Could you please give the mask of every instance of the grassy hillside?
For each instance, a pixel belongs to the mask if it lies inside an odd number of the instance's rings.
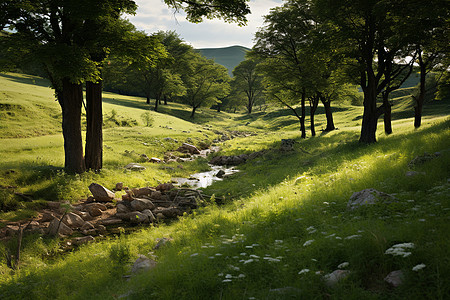
[[[230,76],[232,76],[232,71],[240,62],[244,60],[246,52],[250,50],[250,49],[240,46],[230,46],[232,47],[218,48],[210,48],[198,49],[199,52],[204,56],[209,59],[214,59],[216,63],[220,64],[224,66],[228,69]]]
[[[174,164],[160,165],[142,162],[147,168],[144,172],[131,173],[122,169],[127,163],[139,161],[140,154],[159,157],[186,141],[194,144],[209,143],[227,130],[241,130],[255,134],[218,143],[225,155],[265,150],[264,156],[239,166],[240,172],[205,189],[204,193],[215,197],[208,205],[171,223],[121,229],[122,234],[99,238],[97,242],[79,247],[69,253],[63,252],[65,240],[36,235],[25,235],[22,245],[20,269],[14,272],[5,265],[4,252],[15,250],[17,238],[0,244],[0,299],[7,299],[242,299],[445,299],[450,292],[449,232],[450,188],[450,124],[448,103],[438,102],[425,106],[423,126],[418,130],[414,130],[409,98],[398,98],[394,104],[393,134],[385,137],[380,119],[377,144],[363,146],[357,142],[361,123],[362,108],[341,104],[334,107],[335,122],[338,130],[301,140],[296,118],[286,109],[278,109],[246,115],[221,113],[204,108],[195,122],[188,118],[189,110],[186,106],[172,103],[162,107],[162,113],[150,112],[154,119],[153,127],[145,127],[140,116],[149,109],[144,99],[105,93],[104,170],[75,176],[64,174],[59,108],[46,84],[37,78],[15,74],[1,74],[0,78],[1,108],[0,178],[2,186],[16,186],[16,191],[33,195],[35,201],[20,204],[20,209],[0,214],[3,223],[33,215],[33,210],[49,200],[78,200],[88,195],[87,186],[93,181],[109,187],[120,181],[131,187],[153,186],[174,177],[185,177],[208,168],[205,160],[187,163],[180,169]],[[351,194],[366,188],[373,188],[396,196],[395,202],[378,204],[355,210],[346,209]],[[140,253],[157,261],[155,269],[129,277],[131,266]],[[340,268],[348,271],[348,276],[332,287],[328,286],[324,276]],[[392,271],[403,271],[403,284],[395,289],[382,280]],[[414,243],[406,257],[388,254],[393,245]],[[293,138],[296,142],[293,152],[279,152],[281,138]],[[411,165],[411,160],[426,153],[441,152],[434,159]],[[156,239],[164,237],[174,239],[167,245],[155,251]],[[318,131],[325,124],[321,107],[315,121]],[[48,121],[50,132],[32,131]],[[0,197],[12,203],[11,195],[0,188]],[[22,126],[35,133],[29,135],[17,134]],[[38,119],[27,117],[26,112],[41,113]],[[408,171],[418,172],[413,176],[405,176]],[[175,138],[177,142],[168,141],[165,137]]]

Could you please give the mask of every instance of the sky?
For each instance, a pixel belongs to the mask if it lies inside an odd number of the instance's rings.
[[[176,13],[171,9],[161,0],[134,0],[139,5],[136,15],[127,18],[135,25],[138,30],[143,30],[149,34],[161,30],[165,31],[170,30],[176,31],[185,42],[191,45],[195,48],[217,48],[238,45],[250,48],[253,46],[254,34],[258,28],[263,26],[263,16],[269,14],[270,8],[282,5],[282,0],[251,0],[249,4],[252,13],[247,16],[248,22],[246,26],[240,27],[236,24],[232,23],[226,23],[222,20],[218,19],[210,20],[204,20],[202,23],[196,24],[191,23],[186,20],[182,12]]]

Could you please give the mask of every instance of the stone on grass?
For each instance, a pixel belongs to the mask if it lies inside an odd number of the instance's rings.
[[[426,175],[426,173],[424,172],[411,171],[407,171],[405,174],[406,177],[414,177],[418,175]]]
[[[139,164],[135,163],[130,163],[125,166],[125,170],[126,169],[134,171],[141,171],[146,169],[145,167]]]
[[[111,191],[104,187],[98,184],[94,183],[92,183],[89,187],[89,189],[93,195],[93,197],[97,200],[95,201],[104,202],[110,202],[114,200],[115,194]]]
[[[130,212],[130,210],[126,205],[122,203],[118,203],[116,207],[117,213],[126,213]]]
[[[116,182],[115,190],[120,191],[122,190],[124,185],[123,184],[122,182],[118,182],[117,184]]]
[[[149,217],[145,214],[141,212],[137,211],[135,211],[129,214],[129,220],[130,222],[135,224],[144,223],[148,223],[149,221]]]
[[[93,229],[95,228],[93,224],[89,222],[85,222],[85,223],[81,228],[81,230],[86,230]]]
[[[121,224],[124,222],[121,219],[113,217],[109,218],[108,218],[101,221],[101,224],[105,226],[112,225],[116,225]],[[97,228],[99,227],[98,225]]]
[[[187,153],[187,152],[191,154],[200,154],[200,152],[198,148],[193,145],[187,143],[183,143],[176,151],[180,152]]]
[[[63,235],[71,235],[73,234],[73,230],[62,222],[61,222],[56,218],[51,221],[47,230],[47,233],[52,236]]]
[[[136,188],[132,189],[133,195],[136,197],[147,195],[150,195],[154,190],[154,189],[147,187],[143,187],[145,188]]]
[[[391,285],[391,286],[396,287],[400,286],[403,282],[404,278],[404,275],[402,271],[401,270],[397,270],[389,273],[384,279],[384,281]]]
[[[156,250],[162,247],[167,245],[172,241],[174,240],[172,238],[168,238],[164,237],[162,238],[157,238],[156,241],[157,242],[153,249]]]
[[[173,184],[171,183],[162,183],[164,184],[159,184],[156,188],[157,191],[162,191],[160,192],[168,191],[174,188]]]
[[[382,192],[376,190],[372,188],[368,188],[370,189],[365,189],[361,191],[353,193],[347,205],[347,209],[353,210],[362,206],[374,204],[380,201],[387,203],[395,202],[396,198],[389,194]]]
[[[86,222],[78,215],[74,213],[70,212],[71,213],[67,213],[62,220],[63,223],[72,228],[79,228],[83,226]]]
[[[152,221],[152,223],[156,221],[156,219],[151,210],[150,209],[146,209],[141,212],[146,215],[147,215],[148,218],[151,223]]]
[[[154,209],[155,207],[155,206],[151,200],[145,199],[137,198],[132,201],[131,202],[131,206],[132,210],[137,211],[142,211],[146,209]]]
[[[350,271],[346,270],[336,270],[331,273],[323,276],[325,283],[328,287],[332,287],[334,286],[340,281],[346,278],[350,273]]]
[[[133,264],[131,272],[134,274],[141,272],[149,271],[155,267],[156,267],[157,263],[157,262],[148,258],[144,255],[139,255],[139,257]]]
[[[89,235],[87,236],[81,237],[77,237],[73,239],[72,240],[72,244],[79,246],[80,245],[85,244],[92,241],[95,241],[95,238]]]
[[[88,207],[87,209],[90,215],[93,217],[101,216],[102,214],[102,213],[101,209],[100,209],[96,207]]]

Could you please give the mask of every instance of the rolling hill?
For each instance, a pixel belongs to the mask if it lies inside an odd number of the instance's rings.
[[[228,69],[230,76],[232,76],[232,71],[240,62],[244,60],[246,52],[251,49],[241,46],[229,46],[231,47],[219,48],[209,48],[197,49],[202,55],[209,59],[214,59],[218,63],[224,66]]]

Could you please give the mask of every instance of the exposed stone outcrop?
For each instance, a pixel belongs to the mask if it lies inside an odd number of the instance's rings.
[[[353,210],[362,206],[374,204],[381,201],[384,203],[389,203],[393,202],[397,200],[394,196],[383,192],[378,191],[372,188],[368,189],[365,189],[361,191],[353,193],[347,205],[347,209]]]

